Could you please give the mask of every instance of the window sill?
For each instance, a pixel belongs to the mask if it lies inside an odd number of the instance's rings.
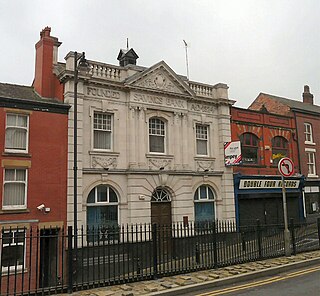
[[[158,158],[162,158],[169,159],[167,158],[173,159],[174,157],[173,155],[169,155],[160,153],[148,153],[147,155],[146,153],[146,158],[154,158],[154,157]]]
[[[31,211],[28,209],[1,209],[0,211],[0,215],[9,214],[19,214],[28,213]]]
[[[21,267],[19,266],[16,268],[15,266],[11,266],[9,269],[9,273],[8,270],[8,268],[2,268],[2,277],[4,277],[8,275],[19,274],[28,272],[29,271],[25,268],[22,268],[22,265]]]
[[[32,156],[31,154],[27,153],[20,152],[4,151],[2,154],[2,156],[11,156],[20,157],[31,158]]]
[[[196,160],[207,160],[214,161],[217,159],[214,157],[206,156],[202,156],[198,155],[200,156],[196,156],[195,155],[194,160],[198,161]]]
[[[319,178],[319,176],[317,175],[312,175],[308,174],[307,177],[310,178]]]
[[[316,144],[317,143],[306,141],[303,143],[306,145],[310,145],[315,146]]]
[[[103,150],[90,150],[89,153],[89,155],[107,155],[118,156],[121,154],[118,152],[109,151]]]

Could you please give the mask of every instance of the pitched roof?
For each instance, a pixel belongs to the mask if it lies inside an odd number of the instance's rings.
[[[12,99],[16,99],[28,101],[33,101],[45,103],[50,103],[62,105],[66,105],[65,104],[55,99],[48,98],[44,98],[37,94],[33,87],[29,86],[20,85],[4,83],[0,83],[0,98]]]
[[[258,97],[261,95],[262,95],[266,96],[281,103],[282,104],[289,106],[292,109],[298,109],[302,111],[305,111],[315,113],[320,113],[320,106],[312,104],[304,103],[304,102],[286,98],[268,94],[264,93],[260,93]]]

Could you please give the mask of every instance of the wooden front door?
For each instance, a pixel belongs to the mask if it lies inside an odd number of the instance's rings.
[[[155,223],[159,225],[171,225],[172,221],[171,212],[171,202],[152,202],[151,205],[151,223],[153,224]]]

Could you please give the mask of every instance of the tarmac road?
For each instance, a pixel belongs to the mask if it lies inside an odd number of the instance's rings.
[[[199,294],[194,292],[191,294],[186,294],[184,295],[201,296],[216,296],[220,295],[235,296],[286,296],[299,296],[303,295],[308,296],[320,296],[320,264],[315,266],[306,268],[281,274],[274,276],[248,282],[219,288]]]

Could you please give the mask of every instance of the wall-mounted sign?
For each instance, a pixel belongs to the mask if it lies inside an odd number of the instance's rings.
[[[263,179],[265,180],[257,179],[242,179],[241,181],[240,179],[239,189],[271,189],[282,188],[282,182],[281,180]],[[285,180],[285,187],[289,189],[295,189],[299,188],[300,180]]]
[[[226,166],[238,165],[240,164],[242,159],[241,148],[241,142],[239,141],[236,141],[232,142],[228,142],[224,143],[224,147],[225,163]]]

